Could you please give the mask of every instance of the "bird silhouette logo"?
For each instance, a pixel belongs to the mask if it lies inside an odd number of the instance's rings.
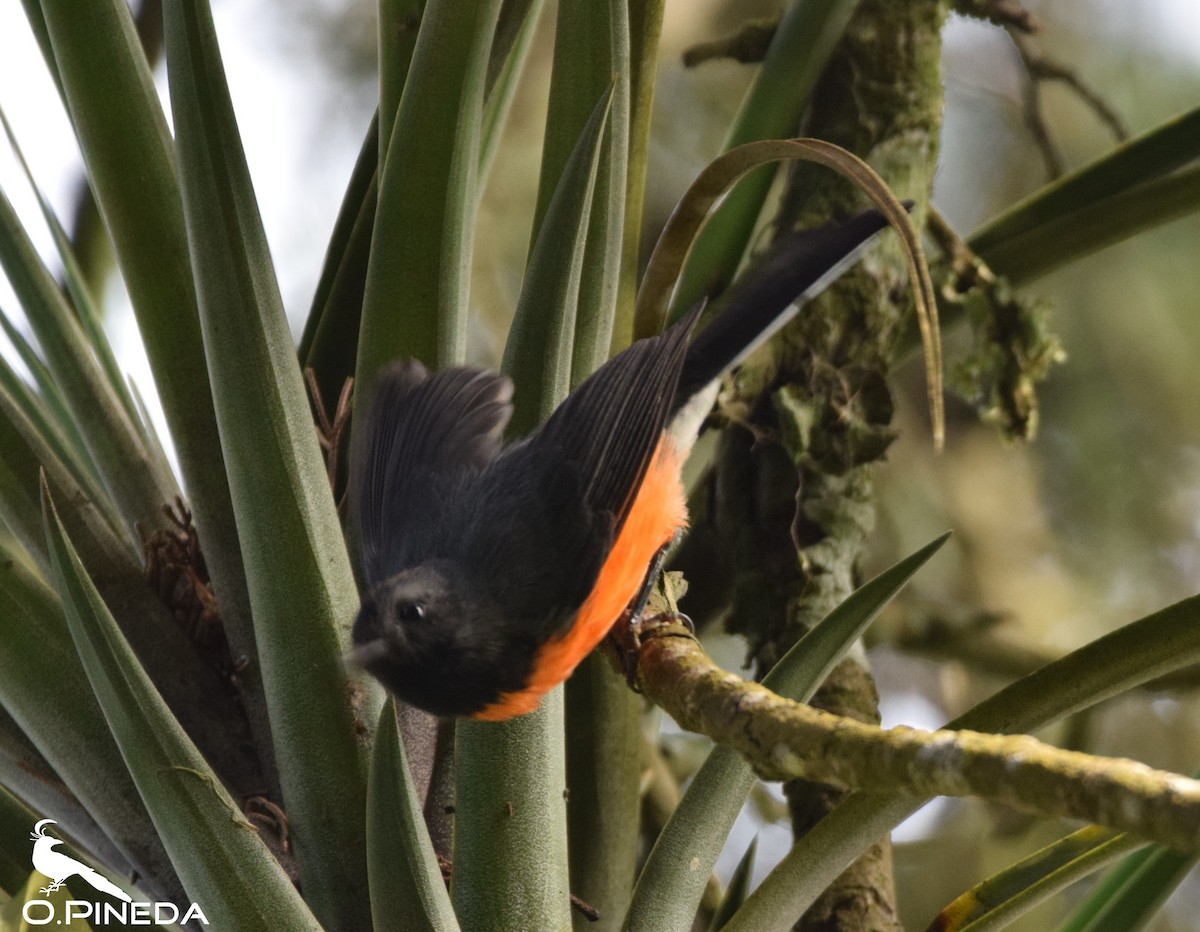
[[[30,837],[34,844],[32,859],[33,867],[40,873],[51,879],[50,885],[41,889],[42,893],[48,895],[59,889],[68,878],[78,876],[96,889],[129,903],[133,899],[124,891],[92,868],[66,854],[53,850],[56,846],[64,844],[62,840],[46,833],[46,826],[56,824],[56,820],[44,819],[36,823]]]

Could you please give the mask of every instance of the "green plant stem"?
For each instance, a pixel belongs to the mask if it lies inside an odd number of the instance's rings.
[[[566,686],[569,865],[572,894],[599,911],[599,921],[591,922],[577,912],[574,918],[576,931],[619,932],[631,897],[639,842],[639,754],[642,701],[602,655],[595,651],[570,678]]]
[[[562,737],[562,689],[549,692],[536,712],[502,723],[461,721],[456,728],[457,789],[452,897],[462,928],[506,932],[565,932],[571,928],[567,863],[565,764]]]

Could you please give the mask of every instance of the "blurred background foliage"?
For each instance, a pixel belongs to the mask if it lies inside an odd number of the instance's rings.
[[[1054,307],[1050,324],[1068,355],[1042,386],[1039,434],[1031,443],[1009,443],[961,402],[951,400],[945,453],[931,452],[921,371],[915,359],[898,374],[897,442],[879,476],[880,509],[868,572],[883,568],[949,527],[957,533],[943,557],[920,574],[871,635],[871,657],[883,696],[884,724],[937,725],[1037,663],[1200,589],[1200,217],[1192,217],[1122,243],[1027,286]],[[235,104],[293,330],[302,326],[329,229],[376,95],[374,2],[324,0],[214,2]],[[1028,123],[1028,74],[1010,37],[997,27],[953,17],[946,30],[946,123],[934,204],[963,235],[1045,182],[1048,168]],[[1026,48],[1071,71],[1111,109],[1131,136],[1156,125],[1200,100],[1200,22],[1185,0],[1133,4],[1112,0],[1026,2],[1044,29]],[[648,244],[691,178],[716,153],[752,75],[752,68],[724,60],[684,68],[682,50],[779,11],[779,0],[689,0],[667,4],[654,117],[646,212]],[[518,292],[534,207],[553,35],[552,15],[541,24],[479,213],[473,276],[471,358],[495,366]],[[905,926],[928,917],[960,891],[1058,834],[1057,827],[974,801],[940,801],[897,834],[897,884]],[[1200,762],[1200,710],[1195,683],[1128,695],[1058,727],[1050,738],[1070,746],[1188,773]],[[1041,85],[1042,121],[1068,170],[1111,148],[1113,129],[1064,82]],[[755,876],[761,876],[791,840],[784,808],[765,790],[732,835],[722,867],[727,877],[754,831],[763,830]],[[33,158],[53,176],[41,178],[68,218],[77,170],[69,134],[55,152]],[[1200,879],[1190,878],[1155,921],[1157,930],[1199,929]],[[120,350],[136,347],[131,316],[115,294],[108,323]],[[671,760],[685,774],[701,739],[679,735],[666,738]],[[1028,916],[1014,928],[1048,929],[1069,906],[1058,899]],[[5,100],[21,139],[44,135],[27,127],[39,105]],[[966,333],[947,334],[949,367],[966,352]],[[709,648],[737,666],[741,647],[713,642]]]

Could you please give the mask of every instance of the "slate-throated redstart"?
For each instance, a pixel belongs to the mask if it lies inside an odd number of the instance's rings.
[[[393,363],[381,372],[351,462],[351,520],[357,529],[367,593],[353,628],[354,658],[401,699],[430,713],[499,721],[534,710],[546,692],[565,680],[651,582],[660,554],[687,522],[680,472],[683,456],[667,429],[676,413],[693,397],[791,318],[798,303],[818,293],[854,260],[885,220],[870,212],[796,235],[773,264],[766,263],[733,289],[723,311],[688,345],[699,307],[657,337],[641,340],[606,363],[567,397],[539,429],[502,450],[501,437],[511,413],[512,382],[478,367],[456,367],[431,374],[417,361]]]

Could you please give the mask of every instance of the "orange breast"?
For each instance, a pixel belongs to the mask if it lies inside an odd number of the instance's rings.
[[[528,684],[518,692],[507,693],[472,717],[496,722],[533,711],[545,693],[567,679],[582,659],[596,647],[640,590],[651,562],[657,553],[687,522],[686,500],[682,486],[680,458],[670,439],[664,437],[656,451],[641,487],[614,546],[602,568],[592,593],[584,603],[571,626],[563,635],[548,642],[539,649]]]

